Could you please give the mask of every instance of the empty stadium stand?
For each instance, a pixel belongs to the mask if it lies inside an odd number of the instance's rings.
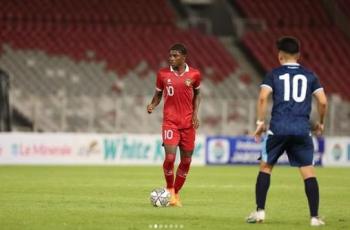
[[[140,25],[161,24],[174,25],[175,16],[168,6],[166,1],[160,0],[145,1],[141,0],[120,0],[116,1],[104,0],[91,0],[87,1],[79,0],[31,0],[29,1],[15,0],[10,1],[2,0],[0,12],[3,20],[22,23],[21,22],[31,23],[35,28],[38,24],[43,24],[84,25],[99,24],[104,25],[108,24],[119,25],[131,24]]]
[[[15,1],[1,1],[0,15],[0,66],[5,67],[12,77],[12,100],[15,107],[25,116],[33,120],[36,130],[49,131],[94,132],[158,132],[161,120],[161,107],[152,118],[146,116],[145,107],[154,91],[155,72],[161,67],[166,65],[168,48],[172,43],[179,42],[185,43],[189,50],[189,64],[200,69],[203,74],[203,96],[209,98],[249,98],[254,97],[255,87],[252,83],[252,77],[243,72],[237,62],[216,37],[203,34],[195,29],[180,29],[175,25],[176,18],[170,7],[163,0],[145,1],[139,0],[101,1],[65,0],[59,1],[49,0]],[[212,104],[203,103],[202,116],[204,121],[203,132],[221,133],[223,127],[222,123],[227,119],[233,124],[241,121],[246,121],[249,107],[242,109],[238,112],[228,112],[227,118],[220,116],[220,123],[213,126],[212,121],[218,115],[206,111],[212,111]],[[244,122],[241,128],[232,126],[230,132],[240,133],[247,129],[247,124]]]
[[[161,107],[151,116],[146,116],[145,107],[153,95],[156,71],[167,64],[167,54],[169,46],[176,42],[185,43],[189,50],[189,65],[200,69],[203,75],[202,91],[203,101],[200,111],[201,121],[200,133],[211,134],[245,134],[254,127],[255,113],[255,100],[258,90],[258,77],[247,72],[233,54],[229,44],[220,41],[217,37],[206,34],[194,28],[178,27],[176,14],[165,0],[120,0],[116,1],[104,0],[33,0],[29,1],[17,0],[8,1],[0,0],[0,67],[6,70],[11,75],[11,103],[18,112],[33,122],[34,130],[47,131],[82,132],[102,132],[159,133],[162,118]],[[238,0],[234,4],[244,15],[261,20],[266,26],[267,30],[246,32],[242,39],[243,43],[266,71],[277,65],[272,41],[276,40],[281,34],[293,34],[301,38],[303,49],[302,63],[317,71],[328,92],[340,94],[344,98],[350,98],[346,86],[350,83],[345,74],[350,71],[348,61],[350,52],[348,39],[335,27],[318,0],[302,0],[297,4],[297,8],[283,1],[271,0],[264,1]],[[338,123],[333,125],[335,132],[346,133],[349,129],[349,122],[343,122],[340,127]],[[342,119],[349,116],[350,106],[339,107],[344,103],[338,103],[336,109],[343,112]],[[346,1],[339,0],[340,5]],[[297,13],[299,17],[291,17]]]
[[[259,19],[267,25],[265,30],[248,32],[242,37],[242,42],[259,62],[265,71],[267,71],[278,65],[275,53],[274,42],[281,36],[288,35],[298,37],[302,45],[302,54],[301,63],[315,71],[324,85],[328,93],[339,94],[346,100],[350,100],[350,93],[346,86],[350,84],[350,79],[346,76],[350,69],[349,61],[350,59],[350,39],[343,34],[332,22],[322,4],[322,1],[314,0],[300,0],[297,5],[292,1],[288,1],[268,0],[264,1],[244,0],[236,0],[236,5],[243,13],[246,17],[251,18]],[[348,5],[344,1],[342,4]]]
[[[348,17],[349,20],[350,18],[350,5],[348,0],[336,0],[336,3],[339,9],[343,11],[342,12]]]

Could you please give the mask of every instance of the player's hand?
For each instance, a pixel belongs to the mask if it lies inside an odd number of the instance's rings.
[[[153,112],[154,106],[153,104],[149,104],[148,106],[147,104],[147,112],[150,114]]]
[[[321,136],[323,134],[324,130],[324,124],[316,123],[314,129],[314,133],[315,131],[316,136]]]
[[[197,116],[193,116],[192,119],[192,124],[195,129],[197,129],[199,126],[199,121]]]
[[[254,133],[254,138],[256,142],[260,142],[261,138],[261,136],[266,130],[266,125],[264,123],[260,123],[259,125],[258,123],[256,129]]]

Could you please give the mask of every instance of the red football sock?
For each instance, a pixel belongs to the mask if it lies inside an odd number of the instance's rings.
[[[181,158],[181,161],[179,165],[177,170],[176,177],[174,185],[175,193],[178,193],[179,191],[182,187],[186,179],[186,177],[189,171],[191,162],[191,157],[185,157]]]
[[[166,182],[167,186],[169,189],[174,187],[174,164],[176,156],[176,155],[172,153],[168,153],[166,154],[165,155],[165,159],[163,165],[163,169]]]

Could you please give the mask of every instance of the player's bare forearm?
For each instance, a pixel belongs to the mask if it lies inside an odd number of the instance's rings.
[[[192,122],[195,129],[196,127],[196,130],[199,126],[198,112],[201,99],[200,91],[199,89],[195,89],[194,91],[193,104],[193,111]]]
[[[254,133],[254,137],[256,142],[260,142],[260,138],[263,133],[266,129],[266,126],[264,122],[265,120],[265,116],[267,108],[267,98],[261,98],[259,97],[257,104],[257,118],[256,129]]]
[[[259,97],[257,103],[257,119],[260,121],[264,121],[265,119],[267,107],[269,94],[271,93],[271,90],[264,87],[263,87],[260,92]]]
[[[152,104],[156,107],[160,102],[162,98],[162,91],[156,91],[153,98],[152,99],[151,104]]]
[[[198,115],[198,111],[201,99],[200,90],[198,89],[196,90],[194,90],[193,105],[193,110],[195,115]]]
[[[315,128],[315,132],[318,136],[322,134],[324,130],[324,126],[325,118],[327,111],[328,104],[326,95],[325,94],[323,90],[320,90],[314,94],[317,100],[317,105],[319,116],[319,120],[316,125]]]
[[[264,121],[265,119],[267,107],[267,99],[259,99],[257,105],[257,117],[259,121]]]
[[[324,122],[327,110],[327,103],[325,104],[319,104],[318,106],[319,116],[319,120],[320,124],[324,124]]]
[[[268,99],[269,96],[271,92],[270,88],[262,87],[260,91],[259,97],[257,103],[257,121],[256,125],[257,125],[256,129],[254,133],[255,140],[258,142],[260,141],[260,138],[263,132],[265,132],[266,128],[265,122],[264,124],[267,109]]]
[[[268,99],[266,95],[261,93],[260,94],[257,103],[257,118],[256,129],[254,133],[254,137],[256,142],[260,142],[260,138],[266,128],[265,123],[264,124],[266,114]]]
[[[162,98],[162,91],[156,91],[152,99],[151,103],[147,105],[147,111],[148,113],[152,113],[154,109],[160,102]]]
[[[327,112],[328,103],[326,97],[324,97],[324,99],[320,101],[318,101],[318,106],[319,120],[320,124],[324,124],[325,117]]]
[[[323,90],[319,90],[313,95],[315,96],[317,101],[317,105],[319,116],[319,123],[323,125],[324,123],[328,105],[327,98]]]

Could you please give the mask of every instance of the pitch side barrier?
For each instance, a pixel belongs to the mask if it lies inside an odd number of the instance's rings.
[[[323,158],[322,162],[324,166],[341,166],[350,167],[350,137],[326,137],[325,146],[325,150],[322,160]]]
[[[258,164],[258,159],[261,153],[262,148],[264,143],[256,143],[252,137],[244,136],[208,136],[206,144],[206,163],[210,165],[243,165]],[[314,160],[315,165],[322,165],[322,158],[324,151],[325,142],[324,138],[313,138],[314,146],[315,147]],[[277,164],[289,164],[288,159],[286,154],[283,154],[279,160]]]
[[[85,134],[62,133],[0,133],[0,164],[28,164],[51,165],[162,165],[164,158],[161,135],[134,134]],[[193,157],[193,165],[205,165],[205,136],[198,135],[196,147]]]
[[[140,134],[88,134],[66,133],[0,133],[0,165],[11,164],[68,165],[159,165],[163,164],[164,154],[160,135]],[[262,143],[255,143],[251,137],[243,136],[213,136],[197,135],[196,140],[196,147],[193,157],[193,165],[235,165],[258,164]],[[327,137],[325,138],[314,138],[315,154],[315,164],[327,166],[350,166],[350,137]],[[283,155],[279,162],[281,164],[288,164],[287,156]]]

